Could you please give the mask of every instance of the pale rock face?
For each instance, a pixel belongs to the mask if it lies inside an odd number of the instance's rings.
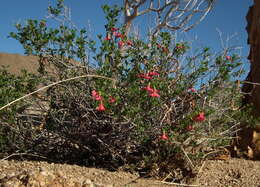
[[[0,53],[0,66],[4,66],[7,67],[8,71],[9,72],[13,74],[19,75],[21,70],[24,69],[31,73],[37,73],[37,69],[39,68],[38,62],[38,58],[34,56],[24,56],[17,54]]]
[[[30,73],[38,74],[39,64],[39,62],[40,58],[36,56],[31,56],[33,55],[26,56],[18,54],[1,53],[0,51],[0,69],[2,66],[6,67],[8,72],[13,74],[16,75],[20,75],[23,69],[29,72]],[[50,75],[56,75],[56,69],[52,63],[50,59],[48,62],[47,58],[46,58],[42,60],[42,62],[44,65],[45,69],[49,74]],[[68,60],[69,64],[66,64],[70,67],[78,67],[83,65],[78,62],[73,60]],[[64,61],[59,60],[59,62],[61,62],[62,63]]]

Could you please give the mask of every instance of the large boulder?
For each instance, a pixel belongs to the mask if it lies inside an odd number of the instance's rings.
[[[248,13],[246,17],[248,23],[246,29],[248,33],[248,43],[250,46],[250,52],[248,58],[250,62],[250,71],[246,79],[247,82],[243,85],[242,90],[245,94],[243,100],[243,104],[253,104],[253,115],[256,117],[260,117],[260,0],[254,0],[254,4],[249,9]],[[239,145],[242,150],[248,149],[248,157],[258,159],[260,159],[260,123],[253,128],[243,128],[240,134],[239,141]]]
[[[246,27],[248,34],[248,43],[250,46],[250,52],[248,58],[250,61],[251,66],[250,67],[250,72],[248,75],[246,80],[250,82],[256,83],[260,83],[260,1],[258,0],[254,0],[254,5],[250,7],[246,18],[248,23],[247,28]],[[247,94],[245,94],[244,103],[249,103],[253,104],[255,109],[254,113],[255,115],[260,117],[260,86],[256,84],[245,83],[242,89],[242,91]]]

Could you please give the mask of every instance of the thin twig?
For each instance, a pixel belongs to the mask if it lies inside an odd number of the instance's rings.
[[[220,150],[216,150],[212,151],[204,155],[203,158],[204,159],[209,155],[220,152]]]
[[[163,181],[167,181],[165,180],[170,177],[172,175],[171,171],[163,180]]]
[[[197,183],[199,174],[201,173],[205,165],[206,161],[204,160],[196,175],[196,179],[195,183]]]
[[[191,160],[182,146],[181,147],[181,148],[184,154],[189,162],[193,168],[195,167]]]
[[[0,111],[10,106],[15,103],[28,97],[36,93],[48,88],[56,85],[62,83],[78,79],[83,78],[90,77],[94,77],[99,78],[106,79],[114,81],[116,80],[114,79],[103,76],[97,75],[81,75],[83,76],[79,76],[63,80],[56,82],[53,83],[46,86],[40,88],[34,91],[19,98],[7,104],[0,108]]]
[[[197,176],[201,173],[205,165],[205,161],[204,161],[197,174]]]
[[[14,156],[20,156],[24,155],[37,157],[47,159],[47,157],[42,156],[28,153],[16,153],[12,154],[0,160],[0,162],[1,162],[8,159],[9,158],[13,157]]]
[[[161,181],[161,183],[162,183],[170,185],[182,186],[191,187],[197,187],[200,185],[192,185],[180,183],[169,182]]]
[[[163,123],[167,117],[170,111],[171,113],[172,109],[172,105],[169,109],[168,107],[165,103],[166,108],[167,106],[167,111],[166,111],[164,116],[160,123],[160,125],[161,127]]]
[[[256,85],[260,86],[260,83],[253,82],[247,81],[240,81],[240,82],[249,84]]]

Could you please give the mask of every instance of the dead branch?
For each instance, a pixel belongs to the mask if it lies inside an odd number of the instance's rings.
[[[200,23],[206,16],[213,7],[216,0],[124,0],[124,5],[125,11],[124,13],[125,19],[124,23],[126,27],[126,34],[129,34],[132,23],[133,20],[139,16],[144,15],[150,13],[155,16],[156,22],[157,22],[152,30],[152,36],[156,35],[161,29],[165,28],[172,31],[179,30],[188,31]],[[200,15],[196,21],[191,20],[196,15]]]

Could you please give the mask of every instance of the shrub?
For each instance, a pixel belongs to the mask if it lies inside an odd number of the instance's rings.
[[[26,110],[31,104],[30,100],[22,100],[24,101],[19,101],[4,110],[0,110],[0,147],[1,153],[6,152],[12,152],[18,149],[24,149],[23,141],[25,141],[27,132],[30,130],[25,128],[26,124],[21,124],[20,122],[24,117],[23,115]],[[20,76],[18,76],[8,73],[6,67],[0,67],[0,108],[4,106],[14,100],[18,99],[25,94],[32,92],[36,87],[40,80],[40,78],[23,70],[21,71]]]
[[[34,132],[35,138],[27,149],[54,160],[116,169],[120,167],[154,175],[164,175],[173,169],[180,168],[190,174],[195,168],[197,162],[213,152],[223,151],[226,146],[230,145],[233,136],[238,128],[243,116],[240,110],[240,86],[236,81],[243,73],[239,55],[236,54],[234,49],[229,48],[214,55],[209,48],[205,48],[192,51],[188,42],[178,41],[168,32],[161,32],[145,41],[132,36],[125,36],[125,27],[117,27],[117,17],[122,9],[115,7],[103,6],[104,11],[107,15],[106,36],[99,35],[101,45],[98,51],[95,47],[94,42],[88,38],[84,29],[79,31],[63,25],[56,29],[48,29],[46,21],[29,20],[24,26],[17,24],[18,33],[11,33],[11,37],[20,41],[28,54],[35,54],[54,64],[57,70],[56,78],[47,74],[47,80],[57,81],[62,79],[61,83],[48,88],[45,99],[49,101],[48,111],[44,115],[44,123],[40,130]],[[49,13],[55,18],[62,14],[64,6],[63,1],[58,1],[57,7],[49,7]],[[70,66],[69,60],[80,58],[87,66]],[[92,61],[85,61],[87,48],[94,53]],[[97,64],[97,68],[91,67],[92,63]],[[95,75],[90,75],[90,68]],[[53,48],[53,42],[57,47]]]

